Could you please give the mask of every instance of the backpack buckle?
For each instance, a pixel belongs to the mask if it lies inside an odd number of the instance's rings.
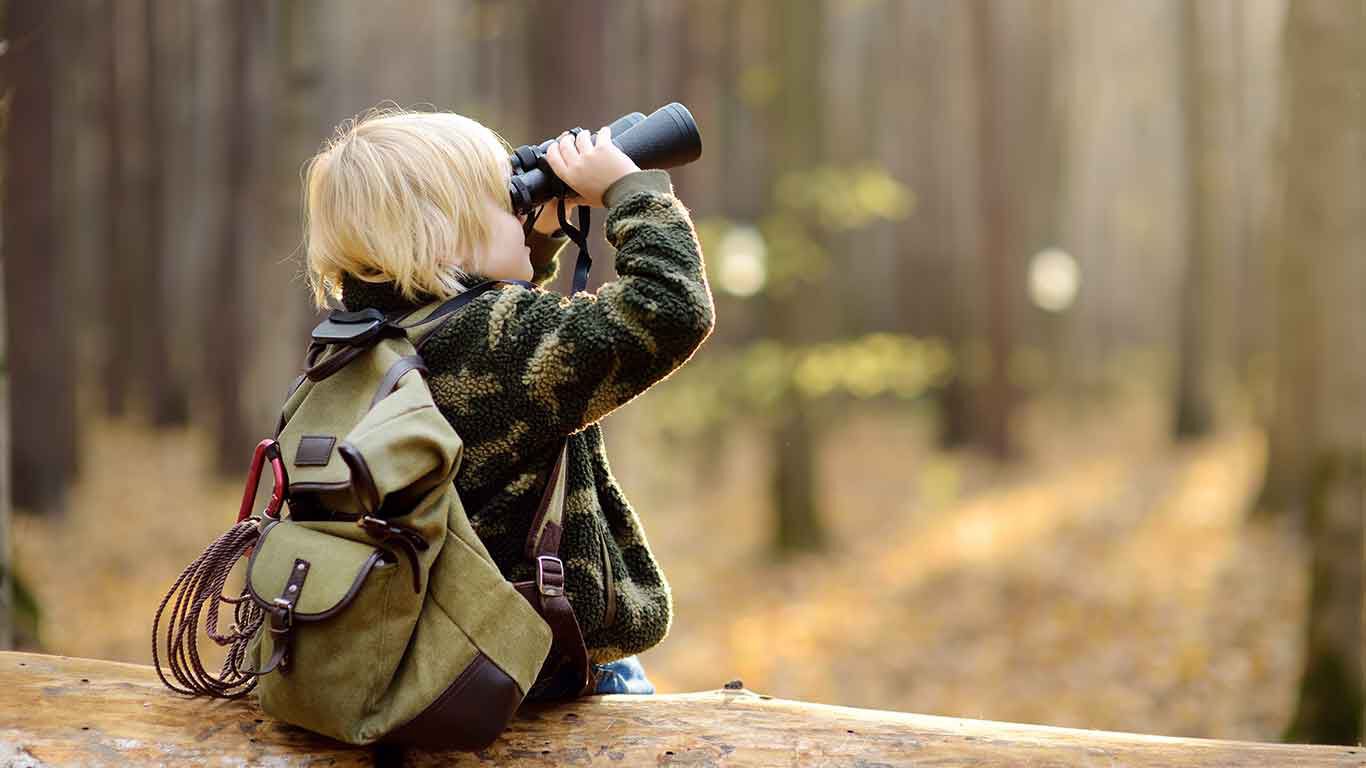
[[[565,574],[563,562],[558,557],[551,555],[542,555],[537,557],[536,584],[538,592],[543,596],[552,597],[565,595]]]
[[[287,632],[292,628],[294,607],[291,601],[281,597],[273,600],[273,604],[277,610],[272,611],[271,618],[271,632],[278,634]]]

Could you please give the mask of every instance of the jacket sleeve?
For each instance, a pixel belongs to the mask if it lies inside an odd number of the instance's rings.
[[[481,353],[501,387],[516,388],[517,413],[504,415],[521,435],[556,441],[604,417],[680,367],[706,339],[714,326],[714,308],[698,240],[687,209],[673,193],[668,174],[660,169],[632,173],[614,183],[603,197],[608,209],[605,227],[607,240],[616,248],[615,263],[618,278],[601,286],[596,293],[581,292],[568,296],[512,284],[498,289]]]

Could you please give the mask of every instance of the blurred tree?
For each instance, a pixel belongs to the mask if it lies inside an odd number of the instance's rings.
[[[74,382],[74,338],[66,307],[67,276],[59,242],[54,195],[53,94],[55,79],[54,37],[60,4],[29,0],[12,2],[7,10],[11,38],[5,56],[11,90],[6,141],[6,177],[24,180],[24,195],[10,195],[3,210],[3,239],[7,256],[5,280],[6,369],[10,372],[10,409],[12,501],[17,507],[40,513],[60,511],[76,456],[76,434]]]
[[[1361,84],[1366,81],[1366,4],[1355,2],[1290,3],[1285,28],[1286,193],[1279,262],[1278,349],[1276,406],[1264,503],[1306,515],[1312,547],[1312,587],[1305,663],[1296,715],[1287,733],[1289,740],[1346,744],[1360,743],[1362,713],[1363,518],[1366,514],[1366,354],[1366,315],[1360,308],[1366,277],[1366,154],[1361,133],[1366,114]]]
[[[1233,83],[1227,74],[1228,20],[1232,15],[1227,3],[1217,2],[1181,3],[1180,41],[1182,76],[1181,88],[1186,182],[1184,273],[1179,290],[1180,301],[1177,368],[1173,436],[1178,440],[1202,437],[1216,426],[1212,377],[1222,352],[1218,318],[1221,301],[1218,279],[1234,229],[1227,170],[1237,137],[1226,130],[1233,107]]]
[[[271,201],[268,206],[254,205],[251,211],[253,236],[247,252],[237,257],[248,262],[252,280],[247,290],[258,310],[248,317],[247,400],[248,431],[256,440],[271,434],[290,383],[302,369],[302,361],[316,317],[305,290],[303,252],[302,170],[332,130],[324,92],[327,74],[323,57],[324,35],[328,25],[327,4],[321,0],[295,0],[288,3],[261,3],[254,23],[261,36],[253,40],[257,69],[251,73],[252,97],[261,105],[251,121],[252,167],[249,183],[254,199]],[[249,454],[239,453],[239,467]]]
[[[124,115],[137,109],[128,103],[126,90],[122,85],[124,67],[121,62],[126,42],[121,40],[127,10],[132,5],[111,0],[102,6],[107,15],[99,51],[107,57],[103,64],[106,81],[100,97],[106,132],[105,154],[108,159],[106,203],[109,212],[104,221],[106,227],[105,240],[112,260],[120,268],[110,269],[103,283],[101,337],[102,356],[100,368],[105,410],[109,415],[120,416],[126,410],[131,373],[135,365],[133,332],[136,303],[131,294],[136,284],[127,242],[136,223],[124,202],[131,174],[125,146],[127,132]]]
[[[1001,108],[1005,100],[1004,73],[998,61],[1000,44],[992,0],[975,0],[971,6],[972,43],[976,67],[978,114],[977,135],[982,273],[979,278],[983,289],[989,362],[987,378],[974,406],[981,426],[977,430],[982,445],[998,460],[1009,459],[1013,452],[1010,430],[1010,418],[1015,397],[1010,379],[1010,362],[1013,346],[1011,297],[1015,289],[1010,259],[1012,202],[1009,170],[1006,166],[1005,145],[1010,128],[1009,115]]]
[[[199,328],[201,338],[214,340],[202,345],[205,379],[213,412],[207,422],[212,425],[217,468],[225,474],[240,472],[254,437],[245,408],[243,364],[248,359],[251,297],[246,293],[250,270],[243,256],[248,236],[248,212],[253,200],[248,182],[253,163],[253,126],[263,105],[252,97],[249,65],[255,51],[256,23],[263,11],[259,1],[201,0],[195,6],[196,39],[202,64],[198,88],[203,115],[195,127],[201,182],[195,198],[205,250],[213,255],[197,292],[213,300],[204,302]]]
[[[183,188],[189,177],[182,172],[189,130],[179,111],[185,84],[194,72],[186,56],[181,19],[188,6],[180,0],[146,0],[144,23],[146,109],[145,122],[146,210],[145,253],[139,255],[141,291],[145,296],[138,334],[145,345],[136,373],[145,384],[150,418],[155,426],[181,425],[188,419],[188,382],[185,367],[174,352],[182,324],[174,308],[183,302],[183,286],[171,278],[179,272],[181,231],[189,219],[181,209],[188,200]]]
[[[825,126],[822,54],[825,38],[824,3],[791,4],[782,0],[769,0],[768,17],[774,28],[782,32],[773,36],[776,85],[768,126],[773,153],[768,157],[775,173],[772,197],[776,208],[785,178],[802,184],[800,173],[818,166],[822,160]],[[812,404],[792,386],[785,386],[775,414],[776,423],[770,436],[773,460],[772,497],[776,515],[776,547],[779,552],[822,549],[828,536],[820,515],[816,450],[819,436]],[[792,284],[779,286],[769,305],[770,335],[788,345],[798,345],[817,336],[828,319],[824,312],[814,311],[816,292],[797,290]],[[772,244],[780,236],[795,236],[819,250],[821,233],[813,227],[814,216],[788,215],[775,220],[766,236]],[[796,259],[799,254],[793,249],[777,254],[778,259]],[[788,278],[799,283],[810,276]]]
[[[977,86],[971,47],[970,8],[959,2],[940,2],[902,4],[908,41],[899,46],[910,71],[933,73],[913,80],[913,93],[898,100],[905,104],[902,121],[911,125],[904,152],[912,166],[907,177],[917,193],[917,208],[905,233],[899,280],[906,294],[902,302],[904,327],[912,333],[939,335],[949,340],[959,360],[955,373],[938,392],[939,442],[944,449],[966,446],[973,437],[973,402],[968,370],[970,328],[977,304],[972,276],[981,260],[978,250],[976,155],[976,107],[968,97]]]
[[[8,359],[4,335],[0,331],[0,650],[13,648],[14,637],[13,626],[14,606],[13,548],[11,541],[11,498]],[[0,94],[8,90],[10,82],[9,72],[12,59],[7,58],[6,52],[0,52]],[[9,103],[7,98],[0,106],[0,146],[7,146],[9,115]],[[0,39],[8,48],[8,2],[0,0]],[[0,222],[4,218],[6,184],[5,159],[0,156]],[[6,262],[3,238],[0,238],[0,287],[4,284]],[[3,291],[0,291],[0,303],[6,304]]]
[[[203,256],[190,250],[190,229],[194,224],[194,94],[195,61],[191,22],[194,6],[181,0],[150,0],[148,25],[150,113],[150,141],[153,145],[148,224],[151,258],[156,275],[154,329],[150,328],[153,360],[164,361],[165,369],[149,383],[153,424],[164,426],[184,424],[190,417],[190,388],[194,336],[185,329],[193,328],[195,307],[201,306],[194,294],[195,265]]]
[[[130,388],[154,424],[173,424],[185,418],[184,384],[171,362],[169,336],[174,332],[167,311],[169,290],[161,250],[164,200],[162,194],[164,149],[156,135],[161,97],[155,55],[157,14],[154,0],[135,2],[112,2],[113,57],[111,93],[111,156],[116,158],[110,180],[115,227],[113,268],[105,297],[108,320],[104,325],[105,379],[112,384],[106,403],[111,414],[122,415]]]
[[[100,342],[105,286],[115,265],[110,256],[108,233],[109,202],[107,135],[108,65],[112,43],[107,0],[66,0],[58,27],[61,32],[54,140],[56,157],[60,158],[55,179],[63,224],[59,229],[68,280],[64,303],[77,341],[76,370],[100,371],[104,357]],[[87,392],[101,396],[78,381],[77,396],[82,403]]]

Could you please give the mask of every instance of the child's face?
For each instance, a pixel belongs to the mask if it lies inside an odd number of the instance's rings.
[[[485,214],[491,225],[492,235],[486,249],[476,255],[477,272],[495,279],[531,280],[532,268],[530,262],[530,252],[523,229],[523,217],[509,213],[491,201],[485,201]]]

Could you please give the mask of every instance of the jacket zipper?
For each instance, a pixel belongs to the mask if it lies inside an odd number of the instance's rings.
[[[602,559],[604,585],[606,605],[603,622],[603,628],[609,627],[614,623],[616,615],[616,598],[610,553],[604,533],[599,529],[597,533]]]

